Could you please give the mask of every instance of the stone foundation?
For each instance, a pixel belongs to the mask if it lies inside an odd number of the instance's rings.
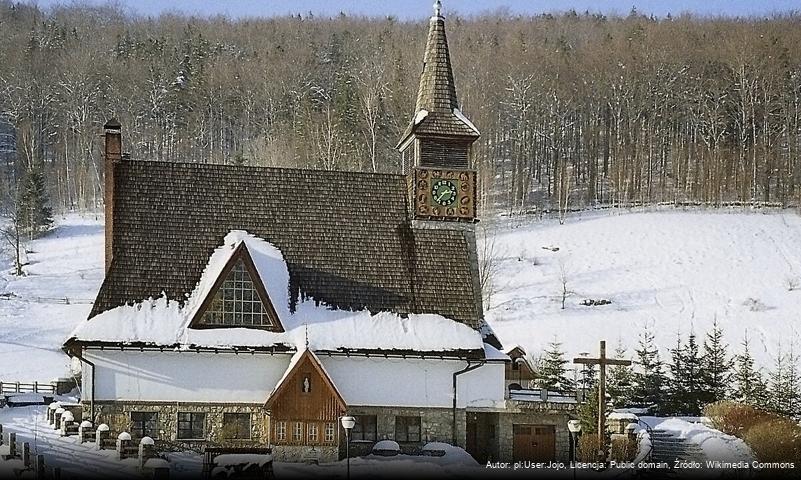
[[[89,420],[96,425],[107,423],[110,428],[110,438],[116,438],[119,433],[131,430],[130,412],[158,412],[158,441],[169,443],[178,448],[199,451],[207,444],[218,446],[271,446],[269,417],[262,404],[135,402],[95,402],[95,418]],[[456,417],[456,444],[465,449],[468,414],[478,436],[472,447],[478,456],[500,461],[513,461],[514,424],[555,426],[556,460],[567,462],[569,457],[569,434],[566,422],[575,416],[575,405],[556,405],[534,402],[508,402],[506,409],[472,410],[458,409]],[[376,415],[377,440],[395,440],[395,423],[398,416],[420,417],[421,437],[419,442],[399,442],[403,453],[416,454],[428,442],[452,443],[453,410],[445,408],[350,406],[347,415]],[[345,436],[337,421],[340,441],[338,446],[315,446],[273,445],[275,461],[290,462],[328,463],[345,457]],[[205,439],[178,439],[178,412],[205,412]],[[251,413],[251,439],[225,439],[223,433],[223,417],[225,413]],[[374,441],[351,441],[349,448],[351,457],[370,454]],[[84,412],[89,412],[87,403]]]
[[[377,423],[377,441],[384,440],[395,440],[395,417],[400,416],[412,416],[421,418],[421,442],[399,443],[403,453],[414,454],[418,453],[423,445],[429,442],[439,442],[452,443],[452,435],[453,413],[452,409],[442,408],[396,407],[380,407],[354,406],[348,408],[348,415],[375,415]],[[464,448],[465,444],[465,438],[466,418],[464,409],[457,409],[457,444]],[[374,442],[360,441],[352,441],[350,447],[350,453],[351,457],[369,454]],[[344,435],[342,435],[343,441],[340,450],[340,457],[345,458]]]
[[[269,443],[269,418],[262,404],[227,404],[164,402],[95,402],[95,418],[89,420],[96,424],[105,423],[110,427],[112,439],[124,431],[131,432],[130,412],[158,412],[159,441],[172,443],[189,450],[199,450],[201,446],[207,442],[224,446],[246,446],[265,445]],[[178,412],[196,412],[205,413],[205,439],[178,439]],[[225,413],[251,413],[250,439],[226,439],[223,431],[224,427],[223,419]],[[89,412],[88,404],[83,411]]]
[[[337,446],[301,446],[277,445],[273,447],[273,457],[276,462],[295,462],[318,463],[328,463],[337,461],[339,458],[339,450]]]

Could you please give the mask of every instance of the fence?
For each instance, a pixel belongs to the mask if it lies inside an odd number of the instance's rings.
[[[6,382],[0,381],[0,394],[15,393],[31,393],[56,394],[56,385],[53,383],[44,383],[34,382],[30,383],[16,382]]]
[[[93,300],[89,299],[62,297],[24,297],[16,295],[12,293],[4,293],[0,295],[0,300],[12,301],[18,301],[32,303],[57,304],[69,305],[74,304],[93,304]]]

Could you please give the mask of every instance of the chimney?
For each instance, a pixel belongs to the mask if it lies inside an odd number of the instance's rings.
[[[121,130],[121,125],[116,119],[112,118],[104,125],[105,135],[104,150],[105,190],[104,194],[105,214],[105,271],[108,272],[111,264],[113,253],[113,228],[114,196],[114,166],[122,159]]]

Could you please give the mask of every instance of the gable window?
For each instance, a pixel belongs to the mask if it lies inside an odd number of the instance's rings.
[[[178,439],[203,439],[205,436],[205,413],[193,412],[178,412]]]
[[[326,443],[330,443],[334,442],[335,438],[335,424],[333,423],[326,423],[325,426],[325,433],[324,440]]]
[[[293,437],[293,441],[300,442],[303,440],[303,423],[301,422],[295,422],[294,425]]]
[[[276,423],[276,439],[279,441],[285,441],[286,439],[286,428],[287,426],[285,421],[280,421]]]
[[[395,424],[395,442],[420,442],[421,438],[421,418],[418,416],[397,416]]]
[[[244,262],[240,258],[234,265],[227,277],[218,288],[202,318],[201,323],[207,326],[222,326],[263,327],[272,328],[276,325],[263,304],[252,277]]]
[[[375,442],[377,439],[377,417],[374,415],[360,415],[355,417],[356,421],[355,425],[351,434],[351,439],[355,441],[370,441]]]
[[[190,323],[190,328],[226,328],[237,327],[261,329],[278,332],[284,331],[261,277],[245,243],[241,242],[235,250],[221,271]]]
[[[224,413],[223,418],[223,436],[227,439],[251,439],[251,415],[248,413]]]
[[[131,426],[131,437],[140,439],[146,436],[154,439],[158,439],[158,412],[130,412]]]
[[[315,423],[309,423],[307,427],[308,438],[308,442],[311,443],[316,443],[318,440],[318,425]]]

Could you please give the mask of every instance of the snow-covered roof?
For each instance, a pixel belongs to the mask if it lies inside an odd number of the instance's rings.
[[[294,311],[289,308],[289,275],[287,265],[280,250],[271,243],[242,231],[231,231],[210,257],[199,282],[183,306],[162,296],[107,310],[78,325],[68,338],[77,342],[132,343],[183,348],[205,347],[214,348],[283,346],[300,349],[308,343],[309,349],[332,351],[343,349],[386,350],[409,350],[427,352],[444,352],[458,350],[482,350],[484,346],[480,332],[466,325],[436,314],[411,314],[404,316],[390,312],[381,312],[373,315],[368,311],[346,311],[333,309],[313,298],[306,298],[298,302]],[[275,332],[246,328],[190,329],[189,323],[212,290],[213,285],[237,248],[242,244],[247,248],[285,331]]]
[[[498,350],[498,349],[487,343],[484,343],[484,347],[485,357],[488,360],[492,360],[511,361],[510,357],[506,354]]]

